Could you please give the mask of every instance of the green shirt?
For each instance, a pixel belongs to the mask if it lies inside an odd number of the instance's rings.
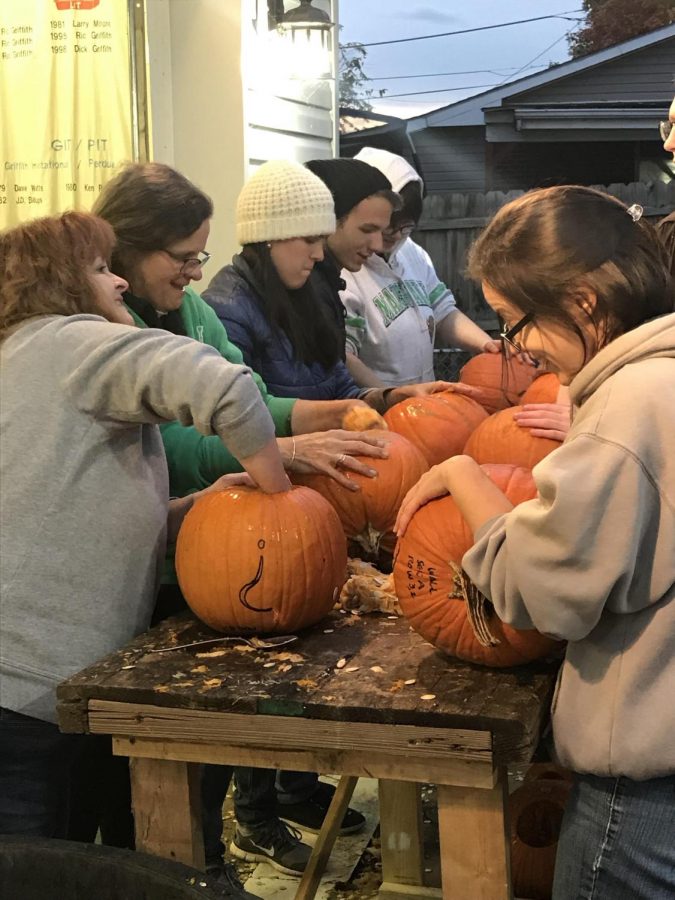
[[[161,426],[162,435],[169,469],[171,496],[184,496],[207,487],[223,474],[242,471],[242,467],[238,461],[226,448],[218,437],[201,435],[194,427],[186,427],[177,422]],[[211,307],[192,288],[186,288],[181,310],[183,322],[188,336],[213,347],[228,361],[240,365],[244,364],[241,352],[228,338],[224,327]],[[277,436],[283,437],[291,434],[291,413],[296,400],[291,398],[278,398],[269,394],[263,380],[256,374],[252,374],[274,422]],[[145,322],[130,308],[130,312],[139,327],[147,327]]]

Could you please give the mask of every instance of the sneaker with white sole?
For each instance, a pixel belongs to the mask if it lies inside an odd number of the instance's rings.
[[[281,819],[291,826],[295,826],[313,833],[319,833],[331,802],[335,793],[335,786],[319,781],[313,795],[305,800],[290,804],[278,803],[278,813]],[[345,813],[339,831],[339,835],[348,835],[362,830],[366,821],[364,815],[350,806]]]
[[[312,851],[310,846],[302,843],[300,831],[288,826],[276,817],[261,826],[251,830],[241,826],[237,827],[229,849],[234,857],[251,862],[256,861],[269,863],[278,870],[291,875],[300,875],[304,872]]]

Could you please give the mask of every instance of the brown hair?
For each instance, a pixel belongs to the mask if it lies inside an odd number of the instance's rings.
[[[403,203],[399,194],[389,189],[382,189],[362,199],[367,200],[378,198],[386,201],[392,206],[392,215],[402,209]],[[341,217],[337,219],[336,226],[339,227],[343,225],[362,200],[353,206]]]
[[[593,326],[601,346],[650,319],[673,311],[675,293],[668,269],[665,251],[658,241],[653,227],[643,220],[634,221],[626,206],[615,198],[597,190],[578,186],[558,186],[529,192],[501,208],[471,248],[467,271],[473,279],[486,282],[524,313],[555,321],[577,334],[589,355],[589,348],[567,300],[586,313]],[[593,309],[588,310],[581,304],[589,289],[597,296]]]
[[[183,175],[167,165],[159,163],[130,164],[106,185],[94,204],[93,212],[110,223],[114,230],[117,242],[112,261],[112,268],[118,274],[128,279],[131,267],[144,255],[165,249],[174,242],[187,238],[214,214],[212,200]]]
[[[94,290],[87,276],[86,267],[94,262],[97,257],[109,260],[115,241],[112,229],[108,223],[90,214],[79,212],[68,212],[58,217],[47,217],[31,221],[0,234],[0,339],[4,338],[9,329],[30,318],[47,315],[71,315],[96,311]]]
[[[675,212],[673,212],[659,221],[656,226],[657,235],[664,247],[668,257],[671,274],[675,277]]]

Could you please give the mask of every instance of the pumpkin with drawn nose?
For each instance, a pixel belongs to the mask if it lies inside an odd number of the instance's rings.
[[[205,623],[216,630],[240,633],[288,633],[315,624],[331,611],[347,578],[347,558],[346,541],[340,521],[331,504],[316,492],[306,487],[296,487],[285,493],[266,494],[254,488],[239,486],[211,493],[198,500],[185,518],[179,533],[176,551],[176,569],[181,590],[192,611]]]

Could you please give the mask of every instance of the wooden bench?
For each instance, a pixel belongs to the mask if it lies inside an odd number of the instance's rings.
[[[558,664],[548,661],[510,670],[491,670],[444,657],[414,633],[403,619],[334,613],[293,644],[271,652],[225,643],[161,653],[151,651],[215,636],[212,631],[187,614],[174,617],[63,683],[58,689],[58,720],[63,731],[113,735],[114,753],[129,756],[138,849],[203,867],[204,853],[200,822],[199,763],[270,767],[338,774],[343,777],[296,897],[312,898],[357,777],[379,778],[383,890],[425,896],[439,895],[424,885],[419,784],[437,784],[443,897],[455,900],[504,900],[511,897],[508,830],[505,814],[506,765],[530,761],[546,720]]]

